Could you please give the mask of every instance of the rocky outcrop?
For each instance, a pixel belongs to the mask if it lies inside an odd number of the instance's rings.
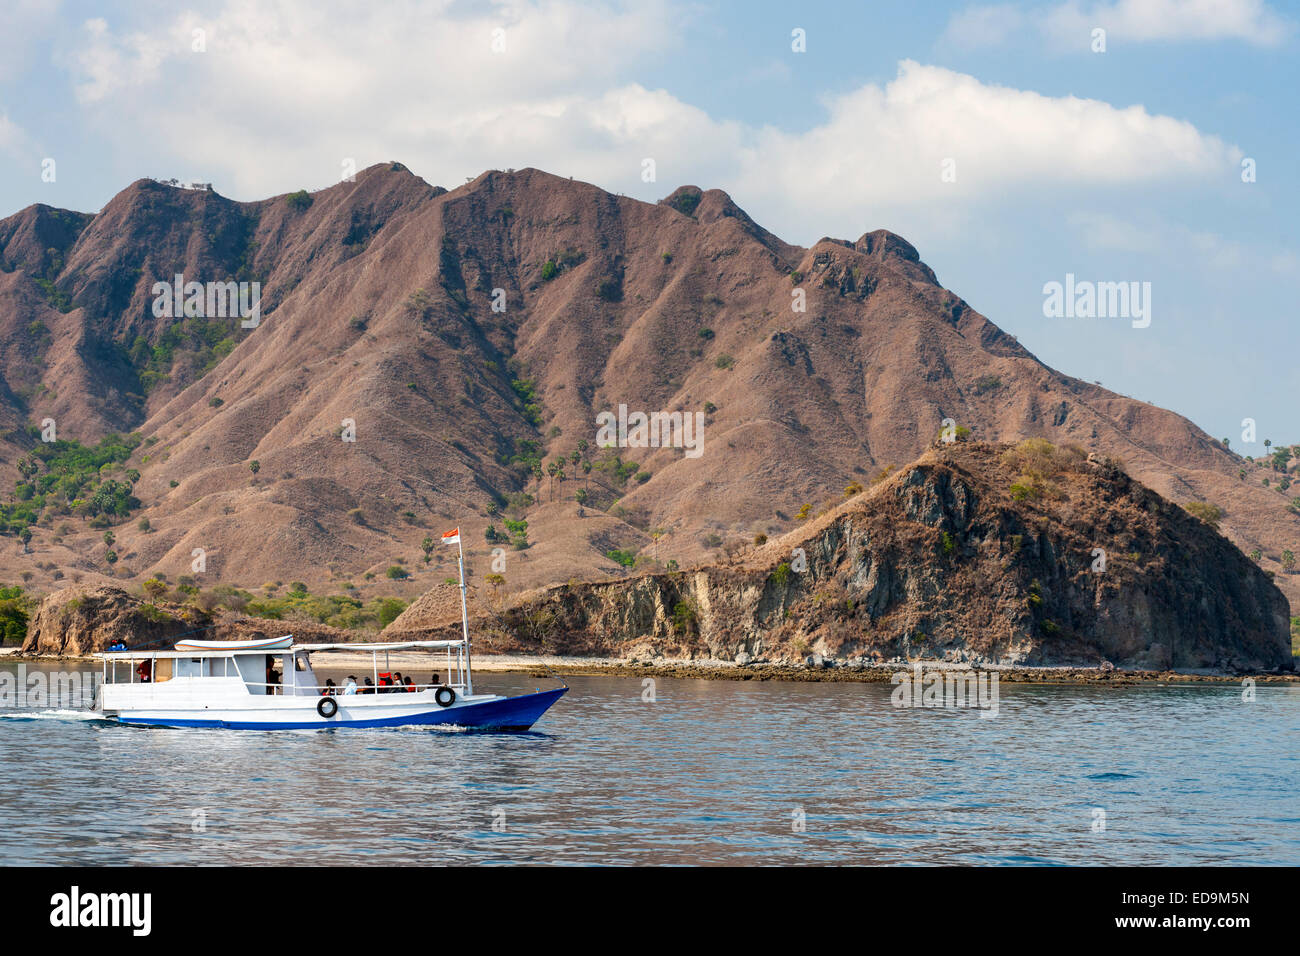
[[[100,652],[120,640],[132,649],[169,650],[176,640],[186,637],[205,640],[258,640],[291,634],[301,642],[344,642],[356,639],[352,633],[311,621],[284,621],[245,617],[217,611],[209,613],[191,604],[183,605],[148,602],[114,586],[70,586],[45,597],[31,621],[21,653],[43,656],[72,656]]]
[[[498,615],[494,634],[480,644],[514,650],[752,660],[909,658],[1024,665],[1113,665],[1132,668],[1247,670],[1291,669],[1286,600],[1269,578],[1215,529],[1143,486],[1106,460],[1032,440],[1015,447],[960,443],[936,448],[900,473],[750,556],[745,564],[554,587]],[[413,616],[402,615],[385,632],[386,638],[425,636],[451,628],[420,628]]]
[[[182,635],[206,629],[212,621],[204,612],[190,607],[162,606],[144,602],[117,588],[106,586],[70,586],[46,596],[32,619],[22,649],[24,653],[44,655],[79,655],[102,651],[121,640],[129,647],[167,648]]]

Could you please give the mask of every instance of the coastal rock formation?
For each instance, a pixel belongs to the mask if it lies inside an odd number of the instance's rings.
[[[1114,666],[1157,669],[1290,670],[1287,601],[1271,580],[1213,527],[1140,484],[1109,461],[1076,448],[1059,449],[1037,439],[1014,446],[958,443],[937,446],[918,461],[792,533],[754,550],[743,563],[553,587],[494,615],[479,616],[479,626],[497,625],[479,647],[547,652],[753,660],[927,659],[988,664]],[[384,631],[388,639],[450,635],[456,626],[422,619],[419,601]]]
[[[355,639],[351,633],[312,622],[269,620],[200,609],[192,604],[155,603],[140,599],[115,586],[71,586],[47,595],[30,622],[21,653],[42,656],[77,656],[102,651],[120,640],[133,649],[167,650],[181,637],[205,640],[257,640],[291,634],[301,642],[340,642]]]
[[[23,653],[55,656],[88,654],[104,650],[121,640],[129,647],[165,648],[181,636],[206,627],[210,622],[208,615],[198,609],[165,607],[141,601],[119,588],[108,586],[78,586],[64,588],[47,595],[30,622],[27,637],[22,648]]]

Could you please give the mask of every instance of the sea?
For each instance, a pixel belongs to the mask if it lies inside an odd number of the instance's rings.
[[[901,706],[890,684],[572,676],[569,691],[527,734],[411,729],[280,731],[132,728],[100,720],[76,706],[0,709],[0,863],[41,865],[486,864],[605,865],[1293,865],[1300,864],[1300,685],[1238,683],[1109,687],[1001,683],[996,716],[982,716],[978,707]],[[557,685],[550,677],[479,672],[475,691],[517,694]],[[56,665],[27,664],[30,674]]]

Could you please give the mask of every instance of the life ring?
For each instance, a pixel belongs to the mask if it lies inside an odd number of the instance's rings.
[[[455,692],[452,688],[445,686],[441,686],[435,692],[435,701],[442,707],[449,707],[455,702],[456,698]]]
[[[316,706],[319,715],[323,718],[327,719],[332,717],[338,712],[338,704],[332,697],[322,696]]]

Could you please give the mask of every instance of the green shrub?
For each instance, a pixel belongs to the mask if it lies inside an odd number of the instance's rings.
[[[1043,493],[1042,488],[1033,483],[1020,481],[1013,483],[1010,487],[1010,493],[1013,499],[1017,501],[1022,501],[1040,498]]]
[[[615,277],[609,277],[604,279],[597,285],[596,294],[599,298],[607,302],[616,302],[621,301],[623,295],[621,279]]]
[[[21,586],[0,586],[0,644],[21,644],[26,637],[30,613],[36,603],[35,599],[25,594]]]
[[[694,633],[697,623],[697,610],[694,602],[688,599],[678,602],[674,607],[672,616],[674,631],[680,635],[685,635]]]
[[[1211,503],[1194,501],[1184,504],[1184,509],[1189,513],[1217,530],[1224,513],[1220,507]]]
[[[671,200],[669,204],[674,208],[686,216],[693,217],[696,209],[702,198],[702,194],[698,192],[683,192]]]
[[[636,554],[634,550],[630,549],[611,549],[606,552],[606,556],[620,565],[626,568],[631,568],[635,564]]]

